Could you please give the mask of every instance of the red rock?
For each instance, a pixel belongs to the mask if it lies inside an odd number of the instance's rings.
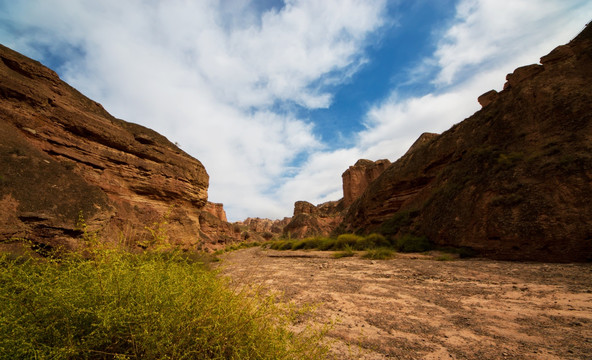
[[[484,107],[488,106],[491,103],[497,98],[498,92],[495,90],[491,90],[487,92],[478,97],[478,101],[481,106]]]
[[[215,216],[220,220],[226,222],[227,222],[226,212],[225,211],[222,203],[217,203],[207,202],[203,209],[203,211],[205,211]]]
[[[592,137],[592,26],[588,27],[571,42],[543,58],[543,64],[519,68],[507,78],[510,86],[497,94],[495,101],[434,139],[402,157],[387,168],[349,208],[342,225],[346,231],[369,232],[380,231],[395,237],[408,233],[427,237],[438,245],[471,247],[483,256],[502,259],[548,261],[592,261]]]
[[[0,240],[20,239],[24,238],[51,246],[77,247],[81,233],[76,225],[79,213],[83,214],[89,229],[99,231],[101,238],[132,245],[145,242],[156,228],[164,227],[171,242],[186,247],[205,246],[218,240],[201,228],[200,218],[206,204],[209,176],[201,163],[181,150],[163,136],[145,127],[114,118],[99,104],[87,98],[61,80],[56,73],[37,62],[0,45],[0,220]],[[220,222],[226,219],[220,205],[209,205],[207,210],[213,210]]]
[[[366,159],[362,159],[357,161],[355,165],[349,167],[342,175],[343,192],[344,196],[343,198],[344,206],[349,206],[362,194],[368,185],[375,179],[390,165],[390,161],[385,159],[374,162]]]

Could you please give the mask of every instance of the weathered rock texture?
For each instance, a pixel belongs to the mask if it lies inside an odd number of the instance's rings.
[[[343,195],[344,206],[348,206],[364,192],[368,185],[382,173],[391,163],[390,161],[385,159],[376,161],[362,159],[357,161],[355,165],[349,167],[342,175]]]
[[[331,236],[342,222],[346,210],[365,190],[369,184],[381,174],[392,162],[386,159],[374,161],[363,159],[359,159],[355,165],[349,167],[342,175],[342,184],[344,196],[341,200],[327,202],[316,206],[306,201],[297,201],[294,206],[294,215],[288,224],[284,226],[282,233],[284,237],[297,238],[302,238],[312,236]],[[425,133],[419,141],[425,141],[430,135],[429,134],[424,138]]]
[[[276,220],[272,220],[264,218],[248,218],[242,221],[234,223],[237,225],[252,233],[256,234],[263,238],[268,240],[273,237],[281,234],[285,226],[291,221],[291,217],[284,217],[286,218]]]
[[[567,45],[559,47],[541,59],[542,65],[524,66],[509,74],[503,91],[482,98],[483,108],[469,118],[406,154],[384,171],[350,207],[343,223],[348,231],[381,231],[397,236],[406,233],[426,236],[437,244],[470,247],[487,256],[504,259],[556,261],[592,261],[592,26],[587,26],[583,32]]]
[[[303,238],[311,236],[329,236],[342,221],[344,207],[343,200],[337,201],[327,202],[316,206],[306,201],[299,201],[295,203],[294,215],[291,220],[283,229],[283,236],[290,238]]]
[[[207,202],[203,209],[205,211],[213,215],[223,222],[227,222],[226,212],[225,211],[222,203],[217,203]]]
[[[204,239],[204,230],[200,226],[203,210],[207,203],[208,175],[203,165],[159,134],[145,127],[114,118],[99,104],[87,98],[61,80],[54,71],[5,47],[0,47],[0,240],[24,238],[50,246],[61,244],[75,247],[81,234],[77,225],[78,215],[82,214],[90,229],[99,231],[102,237],[131,244],[148,240],[158,228],[165,229],[172,242],[192,247]],[[215,205],[208,205],[207,211],[212,211],[220,221],[225,221],[225,212]]]

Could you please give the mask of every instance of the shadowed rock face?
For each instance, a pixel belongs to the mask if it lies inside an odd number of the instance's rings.
[[[91,230],[98,230],[108,238],[132,243],[152,236],[146,227],[166,224],[171,241],[188,246],[196,245],[200,240],[199,216],[207,201],[208,175],[202,164],[157,133],[145,127],[114,118],[97,103],[87,98],[58,78],[57,74],[38,63],[0,45],[0,239],[24,238],[50,245],[65,244],[75,247],[80,230],[76,228],[78,213],[82,213]]]
[[[556,261],[592,261],[592,137],[592,26],[587,26],[581,34],[568,44],[557,48],[541,59],[542,65],[524,66],[509,74],[503,91],[482,97],[483,108],[469,118],[402,157],[385,170],[350,207],[344,221],[347,230],[369,232],[385,228],[380,226],[389,223],[395,228],[387,230],[394,234],[413,233],[426,236],[437,244],[472,247],[487,256],[504,259]],[[394,219],[407,219],[403,223]]]

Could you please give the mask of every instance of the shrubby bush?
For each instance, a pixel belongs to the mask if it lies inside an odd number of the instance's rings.
[[[288,359],[302,358],[317,359],[326,357],[327,349],[319,344],[323,332],[309,329],[297,335],[288,329],[303,313],[277,302],[273,297],[254,290],[232,291],[224,278],[205,267],[203,262],[185,254],[172,251],[162,253],[148,252],[137,254],[113,250],[93,251],[90,260],[74,255],[56,259],[26,259],[0,255],[0,358],[7,359]]]
[[[403,252],[423,252],[431,250],[434,248],[432,244],[427,237],[423,236],[417,236],[409,234],[406,234],[397,239],[396,243],[396,247],[398,251]]]

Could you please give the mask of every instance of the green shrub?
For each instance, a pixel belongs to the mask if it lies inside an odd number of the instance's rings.
[[[378,232],[386,236],[391,235],[396,235],[401,229],[406,227],[410,225],[415,217],[417,217],[419,213],[418,211],[399,211],[390,218],[383,222],[379,227]]]
[[[371,249],[366,252],[362,257],[366,259],[383,260],[389,259],[393,258],[396,254],[397,253],[393,250],[389,248],[379,248],[375,249]]]
[[[337,259],[345,257],[353,257],[355,254],[352,247],[348,245],[346,245],[342,251],[334,253],[333,256],[333,257]]]
[[[391,244],[386,238],[386,237],[381,234],[374,233],[369,235],[365,238],[366,242],[370,245],[369,247],[379,248],[382,247],[387,247],[391,246]]]
[[[292,250],[294,250],[305,249],[308,243],[307,239],[302,239],[304,240],[298,240],[293,242],[292,246]]]
[[[280,304],[272,297],[253,290],[232,291],[224,279],[205,268],[202,263],[174,252],[133,254],[116,251],[101,251],[91,261],[74,256],[58,260],[28,260],[19,262],[0,254],[0,359],[267,359],[324,358],[327,350],[318,344],[322,335],[319,330],[307,329],[297,335],[288,330],[303,314]]]
[[[423,252],[428,251],[433,249],[432,243],[424,236],[417,236],[409,234],[406,234],[397,239],[397,250],[401,252]]]
[[[270,244],[270,248],[276,250],[288,250],[292,249],[293,243],[293,241],[289,240],[280,240],[276,241],[272,241]]]
[[[334,249],[336,245],[336,239],[328,238],[322,238],[318,243],[317,249],[318,247],[318,249],[323,251],[330,250]]]
[[[353,234],[343,234],[338,236],[333,247],[334,250],[341,250],[345,249],[346,246],[352,247],[356,247],[358,243],[358,242],[363,241],[364,238],[360,236]]]
[[[453,255],[448,253],[443,253],[445,254],[441,254],[435,258],[435,260],[440,261],[450,261],[454,260],[454,256]]]
[[[287,240],[289,241],[283,241],[281,245],[278,248],[278,250],[291,250],[293,249],[294,241]]]

